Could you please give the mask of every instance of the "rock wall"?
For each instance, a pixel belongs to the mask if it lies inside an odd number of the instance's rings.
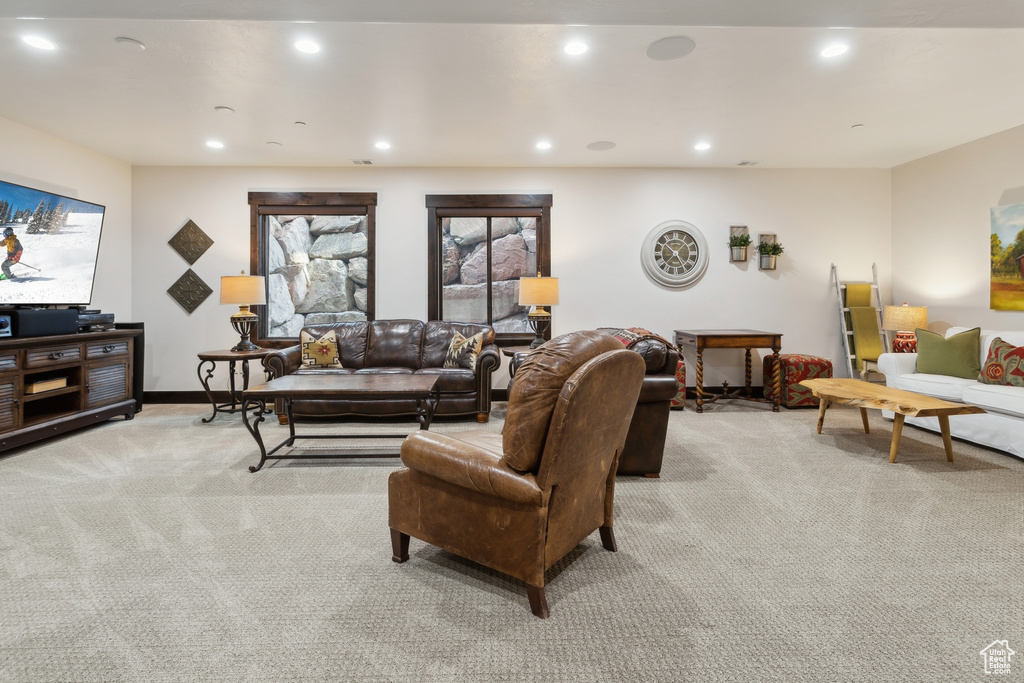
[[[366,320],[367,299],[368,247],[366,216],[267,216],[268,233],[267,258],[269,337],[297,337],[303,326],[323,323]]]
[[[443,311],[445,320],[459,320],[467,322],[486,322],[487,306],[487,249],[486,218],[446,218],[442,220],[441,255]],[[497,217],[491,219],[492,324],[496,332],[531,332],[525,317],[529,309],[518,305],[519,277],[536,275],[537,265],[536,242],[536,218]]]

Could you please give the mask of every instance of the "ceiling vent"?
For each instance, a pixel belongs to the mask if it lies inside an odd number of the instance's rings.
[[[760,163],[759,161],[741,161],[736,165],[741,166],[754,166]]]
[[[351,159],[352,163],[356,165],[371,165],[373,164],[372,160],[366,159]]]

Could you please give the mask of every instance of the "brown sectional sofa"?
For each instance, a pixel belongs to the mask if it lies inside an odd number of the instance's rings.
[[[343,369],[310,369],[301,367],[301,350],[298,344],[269,354],[264,361],[264,367],[274,378],[294,373],[301,374],[351,373],[356,374],[436,374],[439,378],[440,397],[434,416],[475,415],[479,423],[488,421],[491,406],[490,389],[491,375],[501,363],[498,349],[494,342],[494,331],[490,326],[457,322],[396,319],[391,320],[334,323],[305,327],[305,331],[319,338],[333,328],[337,336]],[[292,417],[385,416],[416,413],[416,401],[411,399],[390,401],[317,400],[293,401]],[[456,331],[467,337],[484,332],[483,342],[474,370],[443,367],[447,350]],[[274,407],[282,423],[286,420],[282,405]]]

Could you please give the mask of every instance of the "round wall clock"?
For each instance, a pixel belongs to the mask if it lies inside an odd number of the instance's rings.
[[[708,264],[708,252],[706,240],[700,231],[690,223],[678,220],[670,220],[656,226],[645,238],[641,253],[641,264],[649,277],[659,283],[671,287],[683,287],[693,284],[702,277]]]

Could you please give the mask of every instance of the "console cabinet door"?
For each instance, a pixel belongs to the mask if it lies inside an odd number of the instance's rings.
[[[8,376],[4,377],[0,377],[0,433],[9,431],[15,429],[19,426],[18,395],[18,384],[21,377],[15,376]]]
[[[127,360],[102,364],[93,364],[88,367],[86,387],[86,407],[91,408],[108,403],[126,399],[128,395],[129,369]]]

